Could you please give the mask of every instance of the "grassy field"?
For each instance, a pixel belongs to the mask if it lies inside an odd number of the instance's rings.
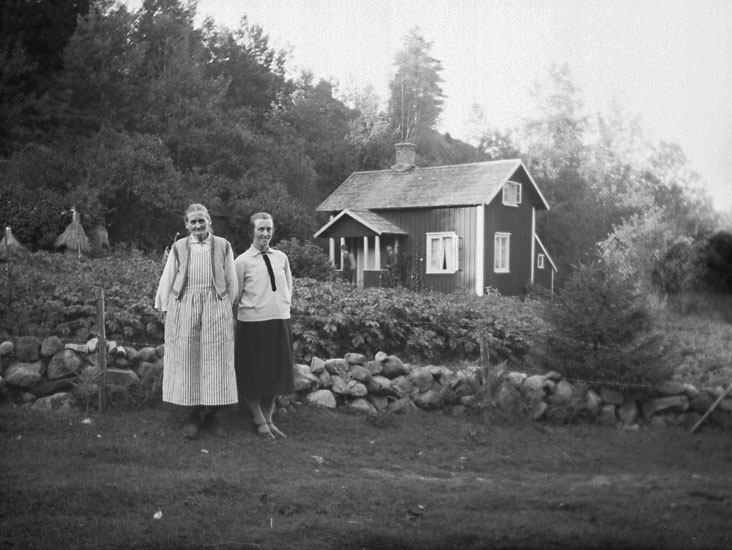
[[[117,410],[91,416],[44,414],[7,405],[0,409],[0,484],[2,488],[0,548],[37,549],[87,548],[314,549],[645,548],[732,548],[732,435],[706,427],[692,435],[675,428],[628,430],[588,425],[546,426],[503,416],[457,418],[438,413],[369,417],[301,406],[277,422],[290,437],[273,442],[257,438],[250,426],[250,418],[236,408],[226,409],[222,421],[230,436],[218,440],[204,433],[198,441],[186,440],[179,435],[183,414],[164,406],[134,410]]]

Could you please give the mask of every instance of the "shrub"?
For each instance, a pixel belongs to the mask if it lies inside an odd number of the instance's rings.
[[[291,238],[279,242],[275,247],[286,254],[289,260],[293,276],[297,278],[308,278],[321,281],[333,280],[334,277],[333,270],[328,258],[321,248],[309,241],[302,241],[296,238]]]
[[[654,332],[651,308],[646,295],[638,292],[630,279],[597,265],[580,265],[550,307],[546,308],[547,318],[552,328],[547,337],[548,366],[568,377],[594,382],[612,382],[622,385],[655,383],[669,377],[671,373],[666,360],[669,350],[664,338]]]

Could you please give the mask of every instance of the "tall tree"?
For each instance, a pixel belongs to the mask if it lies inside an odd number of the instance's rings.
[[[432,43],[425,40],[421,34],[419,28],[415,27],[409,31],[403,40],[403,47],[395,56],[396,73],[390,83],[389,111],[393,126],[398,129],[402,141],[413,140],[423,131],[434,127],[442,111],[443,95],[440,85],[442,66],[440,61],[432,57],[430,53]]]

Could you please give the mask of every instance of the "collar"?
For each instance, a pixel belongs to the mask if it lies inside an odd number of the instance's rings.
[[[210,244],[212,240],[212,235],[209,231],[207,238],[202,241],[198,241],[198,240],[189,235],[189,239],[192,244],[198,244],[202,245],[207,244],[211,245]]]
[[[250,245],[250,247],[249,252],[250,250],[252,256],[263,255],[261,256],[268,255],[272,255],[273,250],[270,246],[267,251],[268,252],[262,252],[253,245]]]

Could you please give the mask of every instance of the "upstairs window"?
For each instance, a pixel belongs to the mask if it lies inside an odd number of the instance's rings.
[[[503,194],[502,201],[504,205],[513,206],[518,206],[521,202],[521,184],[512,182],[509,182],[504,185],[503,190]]]
[[[510,258],[510,233],[496,233],[494,241],[494,271],[497,273],[508,273],[510,264],[509,262]]]
[[[443,232],[441,233],[427,233],[426,252],[426,273],[431,274],[450,274],[455,273],[458,269],[458,238],[456,233],[452,232]]]
[[[538,254],[537,261],[537,268],[540,269],[544,269],[545,265],[545,258],[544,254]]]

